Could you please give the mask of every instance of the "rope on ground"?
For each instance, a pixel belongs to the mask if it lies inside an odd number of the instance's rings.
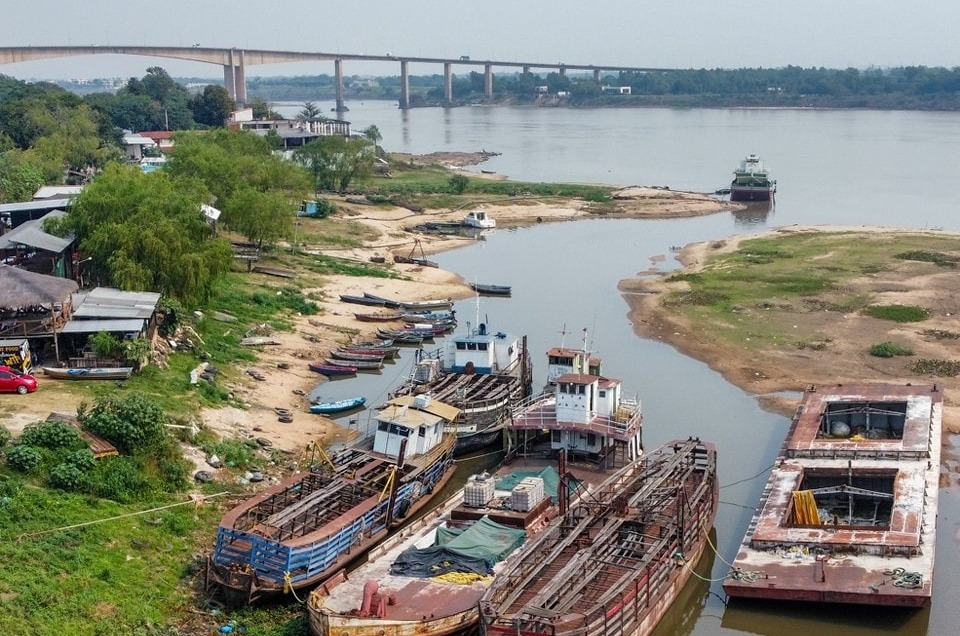
[[[196,507],[201,507],[206,500],[230,494],[229,490],[210,495],[201,495],[197,494],[191,495],[189,500],[141,511],[138,511],[101,519],[29,533],[20,534],[17,538],[18,542],[26,538],[34,537],[70,529],[85,527],[116,520],[138,516],[186,505],[192,504]]]
[[[289,570],[284,573],[284,585],[283,589],[284,593],[290,593],[294,598],[297,602],[302,604],[306,602],[300,599],[297,595],[295,589],[293,585],[291,576]]]
[[[458,459],[454,459],[454,462],[458,462],[471,461],[482,458],[494,455],[502,454],[505,451],[501,450],[499,450],[479,455],[473,455],[465,457]]]
[[[893,581],[894,586],[911,589],[917,589],[922,587],[923,583],[923,577],[921,573],[917,572],[907,571],[903,568],[899,567],[891,570],[885,570],[884,573],[886,576],[890,576]]]

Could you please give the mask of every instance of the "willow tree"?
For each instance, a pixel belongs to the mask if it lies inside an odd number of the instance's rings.
[[[88,266],[92,279],[126,290],[155,291],[178,298],[188,305],[196,305],[208,299],[215,284],[230,268],[233,259],[232,248],[226,240],[215,237],[200,207],[211,196],[203,184],[195,179],[173,177],[160,170],[147,174],[135,167],[111,165],[89,185],[71,205],[62,225],[75,233],[80,251],[89,259]]]
[[[292,233],[296,210],[300,203],[310,192],[310,177],[301,167],[274,154],[267,140],[249,131],[215,130],[203,133],[178,133],[167,167],[169,173],[178,177],[192,177],[200,180],[215,198],[215,206],[222,211],[221,223],[258,244],[268,243]]]

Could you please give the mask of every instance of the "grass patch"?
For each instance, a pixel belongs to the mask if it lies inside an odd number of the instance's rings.
[[[872,346],[869,351],[872,356],[884,358],[890,358],[898,356],[910,356],[914,355],[913,350],[896,344],[891,342],[883,342]]]
[[[960,375],[960,361],[952,360],[928,359],[919,359],[911,367],[911,372],[921,375],[931,375],[947,377],[952,377]]]
[[[873,305],[863,309],[864,313],[875,318],[892,321],[900,323],[913,322],[917,322],[925,320],[929,317],[930,313],[929,309],[923,307],[906,305]]]
[[[386,265],[380,265],[373,263],[368,263],[325,255],[306,255],[304,266],[310,271],[324,275],[343,275],[365,277],[395,279],[404,279],[403,275],[399,274]]]
[[[926,262],[930,262],[942,267],[949,267],[953,268],[957,267],[960,262],[960,258],[940,252],[936,252],[925,250],[912,250],[894,255],[897,259]]]

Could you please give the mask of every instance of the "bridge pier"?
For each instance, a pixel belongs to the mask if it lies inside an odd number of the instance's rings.
[[[346,109],[344,99],[343,71],[342,66],[342,59],[334,59],[335,75],[335,109],[338,114],[344,112]]]
[[[230,96],[235,101],[238,106],[245,105],[247,98],[245,79],[244,52],[241,50],[231,49],[228,53],[228,64],[223,66],[224,76],[224,85]]]
[[[601,73],[600,69],[594,69],[593,72],[593,79],[595,83],[599,84],[601,79]]]
[[[444,62],[444,95],[445,101],[448,106],[453,104],[452,74],[452,63],[448,62]]]
[[[488,101],[493,99],[493,80],[492,65],[486,64],[484,67],[484,89],[485,97]]]
[[[560,77],[565,77],[566,75],[566,68],[562,63],[559,67],[559,73]]]
[[[401,66],[401,80],[400,91],[399,108],[405,110],[410,108],[409,79],[409,74],[408,63],[405,59],[400,62]]]

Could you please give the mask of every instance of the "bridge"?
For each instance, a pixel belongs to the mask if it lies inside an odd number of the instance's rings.
[[[453,65],[483,67],[485,96],[488,100],[493,98],[493,68],[521,68],[523,73],[530,73],[531,69],[556,69],[562,77],[569,71],[591,71],[595,81],[599,82],[602,71],[615,72],[660,72],[674,69],[607,65],[550,63],[495,60],[473,60],[465,56],[457,58],[398,56],[392,55],[370,55],[227,48],[132,46],[50,46],[0,47],[0,65],[45,59],[91,55],[128,55],[167,58],[220,65],[223,69],[224,85],[232,98],[239,104],[246,104],[247,96],[245,75],[247,66],[297,62],[334,62],[336,110],[345,111],[343,83],[343,63],[351,61],[399,63],[401,80],[400,109],[410,108],[409,63],[442,64],[444,69],[444,92],[447,103],[453,103]]]

